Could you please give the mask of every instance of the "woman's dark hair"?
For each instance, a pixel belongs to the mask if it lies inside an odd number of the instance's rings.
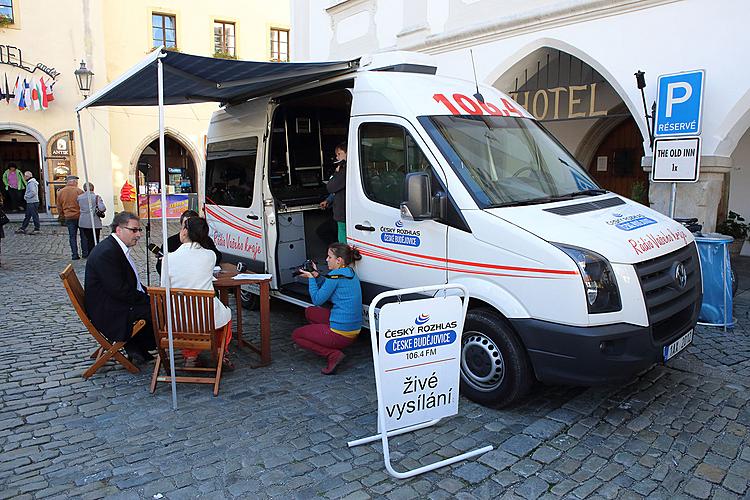
[[[358,249],[356,247],[346,244],[337,242],[329,245],[328,248],[333,254],[334,256],[342,258],[344,262],[344,264],[348,266],[354,262],[361,260],[362,257]]]
[[[187,231],[187,235],[190,241],[200,244],[200,246],[206,249],[210,247],[209,227],[205,219],[198,217],[189,217],[185,222],[185,227]]]
[[[338,149],[338,150],[342,150],[345,153],[347,153],[347,146],[346,142],[341,142],[335,146],[334,151]]]
[[[180,216],[180,223],[182,224],[185,220],[185,219],[193,217],[199,217],[199,215],[196,211],[192,210],[185,210]]]

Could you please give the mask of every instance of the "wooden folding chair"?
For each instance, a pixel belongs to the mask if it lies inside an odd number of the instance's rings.
[[[221,329],[220,334],[216,334],[214,318],[214,291],[171,288],[170,294],[172,310],[171,317],[174,349],[209,350],[212,354],[212,358],[216,363],[216,367],[180,367],[175,369],[181,371],[211,373],[212,377],[182,376],[174,376],[175,382],[214,384],[213,396],[218,395],[224,355],[226,348],[228,325]],[[156,337],[158,353],[150,387],[151,393],[155,392],[157,382],[171,382],[172,378],[168,354],[169,344],[167,328],[166,299],[166,288],[151,287],[147,290],[150,296],[153,327]],[[163,368],[165,375],[158,375]]]
[[[84,291],[73,267],[69,264],[59,275],[67,292],[72,304],[80,319],[89,332],[100,345],[89,357],[96,360],[82,375],[86,380],[90,377],[109,360],[113,359],[121,364],[131,373],[139,373],[139,368],[129,361],[120,351],[124,348],[126,341],[120,341],[112,343],[100,332],[95,327],[86,313],[84,306]],[[131,332],[131,338],[139,332],[146,324],[145,320],[140,320],[135,323]]]

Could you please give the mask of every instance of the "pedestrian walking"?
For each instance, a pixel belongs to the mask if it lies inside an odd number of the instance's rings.
[[[0,203],[0,258],[1,256],[2,239],[5,237],[4,231],[4,227],[9,221],[8,217],[2,209],[2,203]],[[2,265],[0,260],[0,267]]]
[[[24,195],[24,200],[26,204],[25,216],[21,227],[15,232],[18,234],[25,234],[30,221],[33,220],[34,225],[34,229],[31,234],[37,234],[40,230],[40,222],[38,213],[39,197],[39,185],[37,180],[33,178],[33,173],[27,170],[24,174],[24,178],[26,182],[26,187]]]
[[[68,228],[69,243],[71,251],[71,259],[76,260],[80,259],[76,238],[79,229],[78,224],[80,213],[80,208],[78,202],[78,196],[84,192],[77,186],[79,177],[72,175],[66,176],[66,185],[58,191],[56,199],[58,215]],[[80,236],[82,250],[85,248],[84,237],[82,233]],[[86,258],[87,252],[84,256]]]
[[[22,210],[24,191],[26,187],[26,183],[20,171],[17,170],[15,163],[9,163],[7,168],[4,172],[2,178],[5,189],[8,194],[7,205],[8,211],[20,211]]]
[[[102,225],[102,217],[105,215],[106,207],[101,197],[94,192],[94,185],[91,183],[84,183],[83,187],[84,193],[78,196],[77,200],[80,212],[78,223],[79,229],[82,234],[82,254],[85,259],[90,252],[99,241]],[[92,214],[95,228],[92,229]]]

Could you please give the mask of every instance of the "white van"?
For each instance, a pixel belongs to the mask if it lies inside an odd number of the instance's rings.
[[[476,401],[501,407],[526,394],[535,379],[545,382],[587,385],[623,381],[675,355],[691,341],[702,297],[700,266],[692,235],[673,220],[619,195],[601,189],[569,153],[520,106],[494,88],[436,76],[434,67],[420,63],[388,60],[391,55],[383,54],[365,60],[352,72],[235,105],[227,105],[213,115],[208,132],[204,208],[215,242],[229,261],[242,261],[252,271],[272,273],[272,296],[300,305],[310,305],[306,284],[293,273],[308,258],[323,266],[327,244],[336,240],[330,213],[318,207],[326,195],[325,184],[333,172],[334,147],[344,141],[348,146],[346,205],[347,238],[365,257],[355,267],[363,286],[364,310],[380,291],[449,282],[465,284],[472,296],[462,339],[462,393]],[[252,289],[244,297],[252,303]]]

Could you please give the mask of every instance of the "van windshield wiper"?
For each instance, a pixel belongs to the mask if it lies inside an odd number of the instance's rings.
[[[540,204],[547,203],[555,200],[554,198],[547,196],[548,197],[543,197],[524,200],[513,201],[501,203],[493,204],[486,207],[488,208],[496,208],[518,206],[522,206]]]
[[[568,199],[583,196],[595,196],[607,193],[609,191],[602,189],[588,189],[564,194],[551,197],[553,201]]]
[[[516,206],[522,206],[540,204],[570,199],[581,196],[593,196],[605,194],[609,191],[602,189],[589,189],[560,195],[540,197],[526,200],[520,200],[501,203],[489,205],[487,208],[496,208]]]

